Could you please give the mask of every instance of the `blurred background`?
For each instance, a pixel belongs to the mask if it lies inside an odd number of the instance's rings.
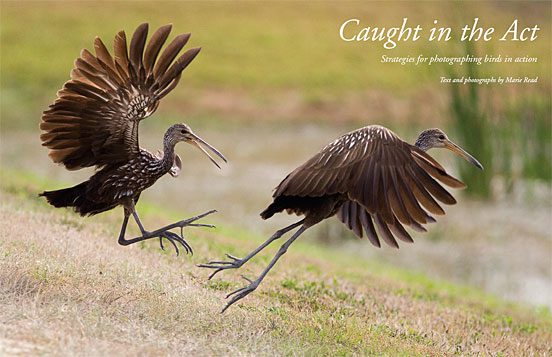
[[[296,219],[282,214],[266,222],[257,215],[270,203],[272,190],[285,175],[339,135],[362,126],[376,123],[387,126],[411,143],[422,129],[438,126],[446,131],[450,138],[474,154],[485,167],[483,173],[445,151],[434,150],[429,153],[470,186],[466,190],[453,192],[460,200],[425,234],[413,233],[416,243],[397,250],[386,247],[377,250],[365,240],[358,240],[335,219],[328,220],[305,235],[305,239],[439,278],[481,288],[504,298],[552,308],[552,218],[551,35],[551,2],[467,2],[463,3],[411,2],[236,2],[1,2],[1,169],[11,175],[31,176],[59,187],[84,181],[92,171],[69,172],[51,162],[40,143],[38,126],[42,112],[55,98],[55,93],[68,78],[73,62],[82,48],[93,49],[92,40],[99,35],[107,45],[121,28],[129,34],[142,22],[150,22],[150,31],[167,23],[173,23],[173,34],[193,32],[189,46],[202,46],[202,52],[186,70],[178,87],[164,99],[154,117],[141,123],[141,145],[151,150],[159,149],[164,131],[173,122],[186,122],[202,137],[222,151],[231,163],[220,172],[198,152],[182,144],[176,148],[183,160],[183,172],[179,178],[164,177],[141,198],[180,211],[187,215],[215,208],[221,212],[210,220],[217,224],[240,226],[266,236]],[[477,16],[482,26],[497,28],[492,42],[464,44],[454,38],[450,42],[436,43],[425,41],[399,43],[395,49],[385,50],[380,43],[344,43],[339,37],[339,28],[346,19],[358,18],[364,26],[400,26],[404,17],[427,30],[436,18],[441,25],[454,28],[453,35]],[[538,57],[538,63],[481,64],[415,66],[379,63],[382,56],[429,56],[498,55]],[[509,76],[538,77],[538,83],[491,85],[456,85],[440,83],[439,77],[469,77]],[[540,26],[539,38],[533,42],[497,41],[516,17],[522,27]]]

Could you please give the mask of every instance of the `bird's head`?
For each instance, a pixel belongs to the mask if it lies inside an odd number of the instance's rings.
[[[459,156],[463,158],[475,166],[482,170],[483,166],[471,155],[459,146],[450,140],[445,133],[441,130],[437,128],[434,128],[425,130],[421,133],[416,141],[415,145],[422,150],[426,151],[432,148],[445,148],[450,150]]]
[[[186,124],[181,123],[172,125],[167,131],[165,137],[168,141],[174,145],[179,142],[185,142],[192,145],[196,147],[204,153],[211,161],[215,165],[220,168],[219,164],[217,163],[209,153],[203,146],[207,147],[210,150],[219,157],[225,162],[227,162],[226,158],[215,148],[211,145],[192,132],[191,128]]]

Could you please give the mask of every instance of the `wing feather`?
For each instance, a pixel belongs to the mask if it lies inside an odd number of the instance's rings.
[[[339,193],[348,196],[349,200],[344,203],[338,211],[337,217],[358,236],[362,237],[364,232],[373,245],[380,246],[379,236],[391,247],[398,247],[397,239],[407,242],[414,241],[403,225],[407,226],[417,231],[426,232],[425,224],[436,221],[429,213],[441,215],[445,212],[436,200],[446,204],[455,204],[456,200],[440,183],[455,188],[465,187],[463,183],[447,173],[444,168],[427,153],[403,141],[388,129],[378,126],[369,126],[344,135],[328,145],[310,159],[287,176],[275,190],[274,197],[284,196],[317,197]]]
[[[403,241],[409,243],[413,243],[414,241],[410,235],[398,221],[396,221],[392,224],[389,224],[388,226],[393,235]]]
[[[173,65],[167,70],[159,80],[161,87],[165,87],[171,81],[176,77],[176,74],[182,72],[195,57],[200,52],[200,48],[194,48],[187,51],[175,61]]]
[[[199,48],[188,50],[175,61],[174,60],[189,39],[189,34],[177,36],[163,52],[158,62],[156,59],[166,41],[171,29],[170,25],[163,26],[154,33],[146,46],[148,29],[148,25],[144,23],[138,26],[133,35],[128,48],[125,31],[121,31],[115,36],[112,56],[100,38],[94,40],[95,55],[86,49],[82,50],[71,73],[71,79],[57,92],[58,97],[43,114],[40,126],[42,144],[50,149],[50,156],[55,162],[64,164],[70,170],[91,166],[103,166],[127,161],[140,153],[138,142],[138,123],[156,110],[160,100],[177,85],[182,72],[198,54]]]
[[[159,78],[164,73],[175,58],[188,41],[190,37],[190,34],[181,34],[173,39],[173,40],[165,49],[159,58],[154,68],[154,77]]]
[[[112,71],[116,71],[116,70],[113,59],[111,55],[104,44],[99,37],[96,37],[94,41],[94,47],[97,59],[102,62],[108,66],[109,66]]]
[[[444,183],[450,187],[457,188],[465,188],[466,186],[464,183],[453,177],[447,174],[443,168],[439,166],[435,166],[432,162],[428,160],[417,152],[413,150],[412,156],[419,166],[420,166],[428,173],[436,179]]]
[[[350,221],[350,224],[349,228],[358,236],[362,238],[362,228],[361,224],[359,220],[359,213],[360,215],[359,209],[362,209],[357,205],[350,205],[350,213],[349,217]]]
[[[117,71],[127,84],[130,83],[130,75],[129,71],[130,63],[128,55],[127,46],[126,35],[124,31],[119,31],[114,40],[114,58]]]
[[[432,218],[423,210],[418,202],[415,197],[412,191],[405,182],[405,172],[403,168],[399,167],[398,169],[397,188],[400,192],[399,195],[403,200],[404,205],[406,210],[413,219],[411,220],[418,222],[424,223],[428,223]]]
[[[398,191],[399,187],[398,181],[394,172],[392,172],[390,176],[392,180],[391,184],[391,188],[389,189],[388,194],[390,205],[394,214],[401,223],[408,225],[415,219],[411,218],[405,207],[401,197]]]
[[[443,203],[451,205],[457,203],[453,196],[440,185],[425,171],[421,167],[417,166],[413,166],[415,170],[416,176],[417,178],[430,193],[436,198]]]
[[[379,214],[376,214],[374,218],[376,218],[374,220],[378,228],[379,234],[388,245],[395,248],[399,248],[398,244],[386,223],[383,219]]]
[[[360,219],[365,232],[369,240],[373,245],[377,247],[381,247],[381,244],[378,237],[370,215],[369,214],[366,210],[361,210]]]
[[[146,72],[146,74],[148,77],[152,75],[155,62],[160,51],[171,31],[173,25],[169,24],[159,28],[152,36],[149,42],[145,51],[143,61]]]
[[[129,54],[129,58],[131,66],[131,75],[135,81],[142,81],[145,75],[142,56],[143,56],[144,47],[146,42],[148,30],[148,23],[143,23],[136,29],[133,35],[131,40]]]

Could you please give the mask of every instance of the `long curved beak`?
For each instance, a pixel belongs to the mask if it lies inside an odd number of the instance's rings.
[[[227,159],[215,148],[211,145],[202,139],[198,136],[192,133],[189,134],[191,134],[193,138],[188,140],[187,142],[192,145],[197,147],[200,150],[209,158],[212,163],[220,169],[221,168],[219,165],[209,153],[209,152],[204,149],[201,145],[204,145],[220,158],[226,163],[227,163]]]
[[[484,169],[480,162],[467,152],[459,146],[453,142],[447,139],[444,143],[445,147],[455,153],[459,156],[463,158],[481,170],[483,170]]]

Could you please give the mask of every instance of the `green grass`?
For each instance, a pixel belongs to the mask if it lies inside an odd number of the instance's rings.
[[[193,266],[207,260],[221,258],[226,251],[241,256],[264,239],[240,227],[222,226],[212,230],[189,230],[187,237],[197,253],[192,257],[175,258],[173,254],[161,254],[156,241],[138,247],[119,247],[115,241],[120,218],[120,211],[85,219],[65,210],[53,209],[35,195],[46,186],[47,180],[28,173],[3,170],[1,175],[3,232],[0,247],[1,271],[11,273],[0,280],[0,298],[5,316],[13,316],[13,329],[0,333],[7,342],[17,337],[20,346],[30,343],[47,347],[50,352],[78,353],[81,348],[96,344],[99,353],[109,354],[120,350],[117,339],[100,331],[118,330],[131,341],[133,351],[149,351],[154,354],[187,351],[214,354],[240,353],[330,355],[370,354],[401,355],[428,355],[484,353],[499,354],[549,353],[552,334],[552,318],[547,309],[533,309],[506,302],[473,288],[431,279],[421,274],[366,260],[338,250],[302,241],[293,245],[258,290],[222,315],[218,314],[224,303],[223,296],[244,283],[239,274],[253,277],[266,264],[272,253],[266,252],[237,271],[224,272],[213,281],[206,281],[207,272]],[[183,217],[179,213],[141,201],[139,208],[146,225],[159,224]],[[65,306],[64,324],[56,330],[60,336],[36,340],[29,334],[31,321],[39,321],[38,328],[54,323],[60,306]],[[24,229],[35,229],[37,224],[44,224],[37,234],[13,235],[4,218],[19,217]],[[149,337],[141,341],[140,336],[150,336],[159,342],[149,346]],[[75,339],[81,344],[67,344]],[[19,315],[14,311],[29,311]],[[190,338],[199,341],[191,345]],[[28,304],[38,300],[40,304]]]

